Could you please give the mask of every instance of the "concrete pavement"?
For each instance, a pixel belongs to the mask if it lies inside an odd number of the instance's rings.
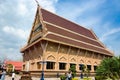
[[[58,78],[45,78],[45,80],[61,80]],[[5,78],[5,80],[12,80],[11,76],[6,75]],[[15,80],[19,80],[21,76],[20,75],[16,75]],[[40,80],[40,78],[32,77],[32,80]]]

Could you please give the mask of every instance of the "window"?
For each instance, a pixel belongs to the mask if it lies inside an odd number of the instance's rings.
[[[41,69],[41,65],[38,61],[37,64],[37,69]]]
[[[79,64],[79,70],[83,70],[84,66],[84,64]]]
[[[35,68],[34,67],[34,63],[31,63],[31,69]]]
[[[87,69],[90,70],[91,70],[91,65],[87,65]]]
[[[75,66],[76,68],[76,64],[70,64],[70,67]]]
[[[46,70],[47,69],[55,69],[55,62],[47,62]]]
[[[66,68],[66,63],[59,63],[59,69],[61,70],[65,70]]]
[[[94,66],[94,71],[96,71],[97,67],[98,66]]]

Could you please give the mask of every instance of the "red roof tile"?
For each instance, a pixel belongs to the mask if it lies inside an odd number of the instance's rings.
[[[80,35],[77,35],[69,32],[63,29],[58,28],[50,25],[46,24],[46,26],[48,30],[49,31],[62,35],[66,37],[69,37],[80,41],[94,45],[100,47],[104,48],[101,44],[96,41],[98,40],[92,40],[87,38]]]
[[[52,13],[47,11],[48,10],[41,9],[43,18],[43,20],[51,23],[62,27],[70,30],[78,33],[93,39],[96,39],[94,35],[92,35],[91,31],[83,27],[72,22],[67,20]]]
[[[22,70],[22,66],[23,62],[11,61],[6,61],[5,64],[8,65],[6,64],[10,64],[14,65],[16,70]]]

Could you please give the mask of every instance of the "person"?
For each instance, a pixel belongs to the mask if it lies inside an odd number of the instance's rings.
[[[0,80],[5,80],[6,71],[4,70],[3,70],[1,75],[1,79]]]
[[[12,80],[14,80],[15,77],[15,73],[13,71],[12,76]]]
[[[59,78],[59,73],[57,73],[57,78]]]
[[[0,78],[1,80],[2,73],[0,70]]]
[[[65,75],[65,80],[68,80],[68,77],[66,72]]]
[[[81,71],[80,78],[83,79],[83,73]]]
[[[72,80],[72,73],[70,71],[67,75],[68,80]]]

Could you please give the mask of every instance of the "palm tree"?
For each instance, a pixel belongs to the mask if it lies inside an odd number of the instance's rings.
[[[99,76],[100,76],[101,79],[105,79],[109,78],[114,79],[112,80],[119,79],[120,77],[120,55],[119,57],[105,58],[98,67],[96,71],[96,75]]]

